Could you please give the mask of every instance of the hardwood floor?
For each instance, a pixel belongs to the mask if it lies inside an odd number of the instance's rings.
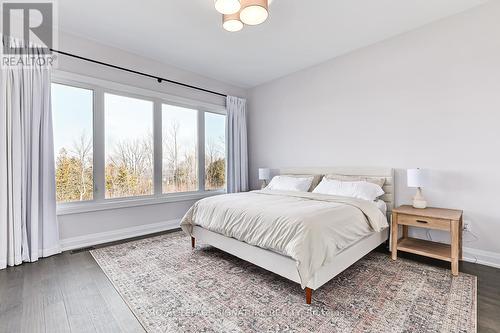
[[[0,332],[107,332],[144,332],[143,328],[109,281],[87,250],[76,253],[67,252],[31,263],[0,270]],[[478,333],[500,332],[500,269],[464,262],[460,266],[461,272],[478,275]],[[434,265],[448,267],[443,262],[403,253],[398,253],[399,257],[404,257]]]
[[[0,272],[0,332],[136,332],[144,332],[142,327],[88,252],[86,251],[74,254],[68,252],[41,260],[37,262],[6,269]]]

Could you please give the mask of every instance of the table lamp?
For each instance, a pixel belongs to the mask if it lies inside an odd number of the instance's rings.
[[[409,187],[418,188],[415,196],[413,199],[413,207],[416,208],[422,209],[427,207],[427,203],[422,194],[422,188],[425,184],[425,177],[422,169],[417,168],[415,169],[407,169],[407,186]]]
[[[258,169],[259,175],[259,180],[263,181],[262,182],[262,186],[261,187],[262,189],[266,187],[267,185],[267,181],[271,180],[270,179],[270,175],[271,171],[269,168],[260,168]]]

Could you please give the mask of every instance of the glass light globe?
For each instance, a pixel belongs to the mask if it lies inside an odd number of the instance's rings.
[[[268,0],[242,0],[242,7],[240,13],[240,17],[242,22],[248,25],[257,25],[265,22],[269,15],[268,10]]]
[[[227,15],[223,15],[223,28],[227,31],[232,32],[236,32],[242,30],[243,26],[243,24],[240,19],[239,14],[240,13],[234,13],[236,14]]]
[[[236,13],[240,10],[241,6],[241,5],[239,0],[215,0],[215,7],[218,12],[222,14],[232,14]]]

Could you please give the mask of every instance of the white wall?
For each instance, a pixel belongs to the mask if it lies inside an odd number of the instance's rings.
[[[219,92],[236,96],[246,97],[246,90],[237,87],[168,65],[168,58],[162,63],[149,59],[115,48],[63,32],[59,32],[58,46],[59,50],[71,53],[120,66],[193,85]],[[158,84],[156,80],[117,70],[61,55],[58,58],[58,69],[102,79],[109,80],[142,88],[163,92],[170,94],[216,104],[225,105],[224,97],[209,94],[167,83]]]
[[[249,114],[249,140],[251,183],[254,188],[258,186],[257,167],[332,166],[389,166],[397,169],[397,204],[410,203],[414,190],[406,189],[405,168],[415,167],[429,169],[432,173],[432,184],[423,191],[432,206],[464,209],[466,222],[472,223],[472,231],[478,238],[466,233],[464,237],[467,257],[500,265],[500,210],[499,206],[500,164],[500,3],[496,1],[375,45],[360,50],[258,87],[250,91]],[[432,232],[433,238],[446,241],[446,235]]]
[[[106,210],[84,213],[63,215],[59,215],[60,232],[63,248],[72,248],[97,242],[126,237],[141,233],[158,231],[167,228],[171,228],[185,213],[195,200],[187,201]],[[185,71],[114,48],[65,33],[60,33],[58,49],[63,51],[125,67],[220,92],[242,97],[246,96],[245,90]],[[225,99],[221,97],[165,83],[159,84],[154,80],[74,59],[61,55],[58,60],[58,70],[65,71],[120,83],[220,105],[225,105]]]

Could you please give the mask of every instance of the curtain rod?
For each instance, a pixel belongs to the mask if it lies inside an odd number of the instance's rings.
[[[78,59],[108,67],[143,76],[155,79],[160,83],[163,81],[177,85],[189,88],[224,97],[227,97],[227,95],[222,93],[217,92],[195,86],[176,81],[156,76],[147,73],[141,72],[123,67],[88,58],[66,52],[53,49],[49,49],[53,52]]]

